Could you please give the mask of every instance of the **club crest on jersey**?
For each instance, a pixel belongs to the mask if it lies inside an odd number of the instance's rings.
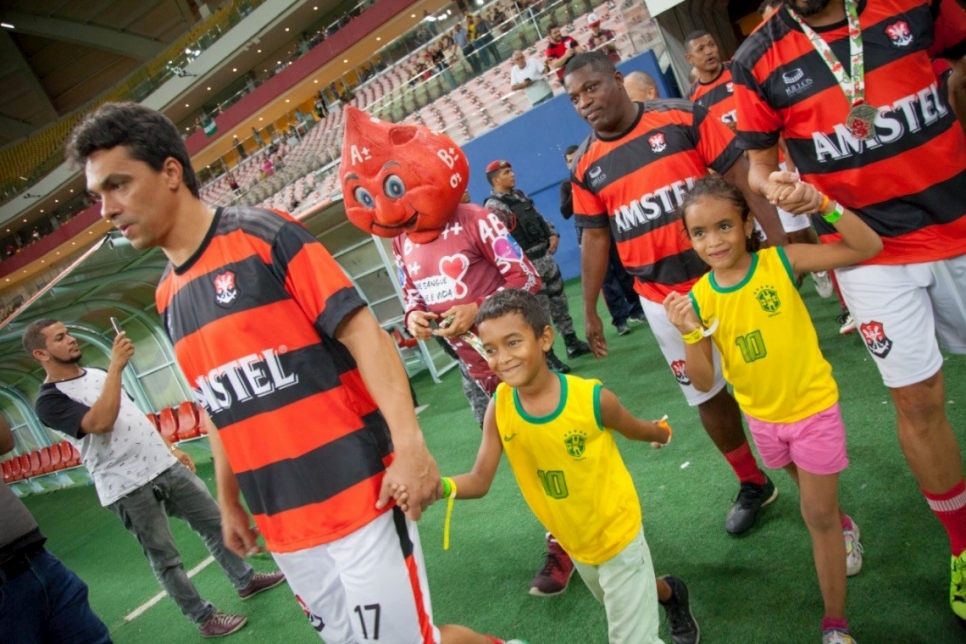
[[[691,381],[686,374],[685,367],[685,360],[676,360],[671,362],[670,367],[675,377],[679,384],[687,386],[691,385]]]
[[[659,132],[652,135],[647,139],[653,152],[658,153],[663,152],[667,147],[666,140],[664,134]]]
[[[214,278],[215,300],[218,305],[224,307],[230,307],[238,295],[234,272],[229,270],[219,274]]]
[[[766,285],[761,287],[755,291],[754,297],[761,307],[766,313],[773,314],[777,312],[781,306],[781,302],[777,291],[774,287]]]
[[[310,611],[307,605],[300,596],[296,595],[295,598],[303,612],[309,620],[313,628],[319,633],[323,632],[324,624],[321,618]]]
[[[726,89],[728,93],[733,93],[734,89],[734,87],[733,82],[727,82],[726,85]]]
[[[577,459],[579,459],[584,454],[586,443],[586,434],[578,430],[574,430],[565,435],[564,441],[568,454]]]
[[[893,345],[893,341],[887,337],[884,331],[884,325],[876,321],[872,321],[859,325],[859,330],[870,352],[876,357],[883,359],[889,354]]]
[[[913,41],[913,36],[908,25],[905,21],[900,20],[886,27],[885,31],[894,46],[898,48],[907,48]]]

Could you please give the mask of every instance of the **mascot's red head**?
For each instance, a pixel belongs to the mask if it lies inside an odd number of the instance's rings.
[[[469,167],[462,150],[448,137],[421,126],[380,121],[351,106],[346,106],[346,120],[340,176],[348,219],[356,226],[373,234],[385,237],[395,237],[405,232],[414,243],[427,243],[437,238],[450,220],[467,188],[469,176]]]

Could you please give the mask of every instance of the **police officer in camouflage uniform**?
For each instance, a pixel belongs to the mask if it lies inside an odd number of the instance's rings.
[[[482,204],[499,216],[535,267],[544,285],[538,295],[559,333],[564,339],[568,358],[573,358],[590,352],[589,345],[576,337],[564,289],[564,285],[559,267],[552,257],[558,247],[559,235],[553,226],[536,209],[532,200],[515,187],[515,176],[509,161],[495,160],[486,167],[486,175],[492,189],[491,196]],[[548,363],[552,369],[566,373],[571,369],[559,360],[552,350],[548,355]]]

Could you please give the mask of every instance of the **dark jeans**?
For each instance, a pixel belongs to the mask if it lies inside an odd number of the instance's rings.
[[[99,644],[112,642],[105,624],[93,613],[88,601],[88,587],[80,578],[46,550],[42,550],[31,558],[29,569],[0,587],[0,642],[7,644],[39,644],[43,643]]]
[[[200,597],[185,571],[168,523],[168,516],[181,518],[199,535],[236,590],[241,590],[251,582],[254,572],[250,565],[226,548],[222,537],[220,509],[200,479],[179,462],[162,473],[151,482],[123,497],[108,507],[120,518],[126,528],[137,538],[154,572],[162,587],[191,621],[201,624],[213,613],[214,606]],[[164,501],[160,501],[156,495],[163,495]]]
[[[612,318],[612,322],[615,327],[625,323],[629,317],[643,318],[644,314],[639,297],[633,287],[634,279],[622,265],[615,242],[611,239],[607,269],[602,287],[605,303]]]

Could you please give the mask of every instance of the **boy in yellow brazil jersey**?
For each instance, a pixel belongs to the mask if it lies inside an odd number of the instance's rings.
[[[643,531],[641,509],[635,486],[617,448],[613,434],[614,430],[629,439],[649,442],[658,447],[669,443],[672,433],[666,422],[637,420],[600,381],[555,373],[547,367],[544,356],[553,343],[553,331],[535,295],[510,288],[486,298],[475,319],[489,366],[502,379],[485,414],[482,442],[472,472],[443,480],[439,497],[480,498],[487,494],[504,451],[526,501],[536,516],[572,557],[583,581],[606,610],[610,644],[658,644],[659,603],[668,614],[672,641],[676,644],[696,644],[700,638],[699,628],[690,611],[687,585],[670,575],[656,579]],[[400,490],[396,499],[405,509],[406,495]]]

